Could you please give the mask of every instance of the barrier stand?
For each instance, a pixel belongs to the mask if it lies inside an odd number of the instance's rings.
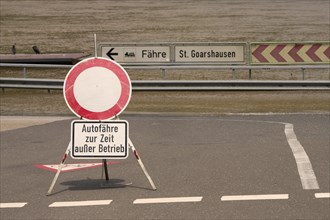
[[[59,175],[63,168],[65,161],[68,156],[70,152],[71,146],[71,141],[70,141],[66,150],[62,159],[55,175],[49,189],[47,193],[47,196],[51,195],[51,193],[59,176]],[[82,118],[84,117],[80,117],[80,120],[84,119]]]
[[[57,180],[62,169],[64,165],[65,161],[67,157],[70,152],[71,144],[71,140],[68,146],[62,159],[55,176],[54,177],[54,178],[47,193],[47,196],[51,195],[51,193]]]
[[[141,168],[149,182],[153,190],[157,190],[157,189],[151,177],[147,171],[136,149],[129,137],[129,141],[128,143],[129,147],[133,153],[139,164]],[[103,162],[102,175],[101,179],[103,179],[103,170],[104,168],[105,177],[108,182],[109,180],[108,170],[107,166],[106,159],[103,159]],[[132,183],[126,183],[122,184],[118,184],[106,185],[101,185],[108,188],[122,187],[130,185],[132,185]]]
[[[130,138],[128,138],[129,142],[128,143],[129,147],[132,151],[136,158],[140,166],[149,182],[153,190],[156,190],[157,189],[152,179],[146,169],[137,151]],[[117,114],[114,119],[115,120],[120,120]]]
[[[61,161],[57,171],[51,184],[49,189],[47,193],[47,196],[51,195],[53,189],[62,170],[65,163],[65,161],[68,156],[70,152],[71,146],[71,140],[70,142]],[[103,162],[102,171],[102,175],[101,179],[103,179],[103,167],[104,169],[105,177],[106,181],[109,181],[109,176],[107,167],[107,163],[106,159],[103,159],[102,162]],[[117,183],[115,187],[130,185],[131,183],[129,184],[123,184],[119,185]],[[108,185],[107,187],[109,187]]]
[[[157,189],[153,181],[147,171],[137,151],[130,139],[129,137],[129,148],[131,149],[135,156],[140,166],[149,182],[152,187],[153,190],[156,190]]]
[[[117,63],[111,60],[103,58],[97,58],[96,41],[96,36],[94,33],[95,51],[95,57],[86,59],[73,66],[68,73],[65,79],[63,87],[65,101],[72,112],[82,119],[83,118],[96,121],[82,122],[73,121],[72,124],[71,140],[67,148],[54,178],[48,191],[47,195],[51,194],[55,184],[64,165],[67,156],[70,152],[71,145],[76,145],[76,141],[75,136],[79,142],[85,146],[87,142],[95,142],[97,136],[93,136],[92,141],[74,130],[76,124],[83,124],[84,127],[86,123],[102,123],[102,120],[112,119],[119,120],[118,116],[126,107],[130,99],[132,91],[131,81],[126,71]],[[153,190],[156,190],[155,185],[147,171],[132,142],[129,137],[128,126],[128,121],[118,121],[118,124],[125,129],[120,131],[121,138],[117,138],[121,141],[124,141],[125,150],[124,154],[119,154],[112,156],[114,157],[98,155],[96,159],[102,159],[103,164],[102,169],[104,169],[106,180],[109,180],[107,164],[106,159],[111,158],[120,158],[124,159],[128,157],[128,147],[132,150],[140,166],[152,187]],[[76,157],[85,158],[96,158],[91,154],[80,154],[80,156],[75,155],[75,146],[73,146],[72,156],[75,160]],[[91,92],[95,98],[85,98],[89,96]],[[84,151],[83,152],[94,152],[94,150]],[[116,187],[124,185],[115,184]],[[101,142],[107,141],[101,138]],[[87,86],[90,90],[85,90]],[[108,88],[113,88],[110,92]],[[109,121],[103,123],[113,123]],[[123,146],[120,142],[118,145]],[[112,138],[110,142],[114,142]]]
[[[157,189],[152,179],[146,169],[135,147],[129,137],[129,144],[128,142],[129,147],[132,151],[140,166],[149,182],[153,190],[155,190]],[[52,194],[52,191],[58,178],[60,173],[62,170],[68,155],[69,155],[71,147],[71,140],[70,142],[61,161],[61,162],[54,178],[47,193],[47,197],[48,196]],[[106,159],[103,159],[103,165],[106,181],[109,181],[108,169],[107,168],[107,163]],[[125,184],[115,184],[112,186],[107,185],[106,187],[121,187],[133,184],[131,183],[127,183]],[[102,176],[103,174],[103,169],[102,171]]]
[[[149,182],[153,190],[157,189],[152,179],[146,169],[134,145],[129,137],[128,138],[128,147],[130,148],[138,162],[141,168]],[[70,153],[72,142],[73,141],[70,141],[62,159],[48,191],[47,196],[51,195],[53,189],[62,170],[64,166],[65,162],[67,158]],[[106,159],[102,159],[103,166],[102,167],[102,174],[101,179],[103,179],[103,171],[104,169],[105,178],[107,182],[110,180],[108,170],[107,164],[107,160]],[[111,188],[122,187],[127,186],[133,184],[131,183],[117,184],[115,183],[111,185],[107,184],[102,184],[103,187]],[[117,114],[114,120],[120,120]]]

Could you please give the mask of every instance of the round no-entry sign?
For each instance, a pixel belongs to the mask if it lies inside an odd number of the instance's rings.
[[[63,91],[65,100],[68,106],[74,114],[85,119],[94,120],[101,120],[110,119],[121,113],[125,109],[129,102],[131,95],[131,82],[129,77],[125,70],[117,63],[111,60],[103,58],[89,58],[80,62],[71,68],[66,77],[64,83]]]

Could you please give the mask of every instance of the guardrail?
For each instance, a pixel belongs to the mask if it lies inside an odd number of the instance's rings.
[[[241,65],[182,65],[178,64],[174,65],[135,65],[123,64],[122,66],[126,69],[133,69],[156,70],[160,70],[163,78],[165,78],[166,70],[171,70],[175,69],[180,70],[185,70],[198,69],[203,70],[207,69],[222,70],[228,69],[232,71],[233,79],[235,79],[235,70],[249,70],[249,79],[252,79],[252,70],[263,70],[278,69],[276,70],[283,69],[289,70],[296,69],[300,69],[302,72],[302,80],[306,80],[305,74],[305,70],[310,69],[330,69],[330,65],[285,65],[279,66],[265,65],[261,66]],[[43,64],[28,64],[6,63],[0,63],[0,67],[10,67],[23,68],[23,74],[25,78],[27,73],[27,68],[64,68],[68,69],[74,66],[72,65],[65,65]]]
[[[227,81],[211,80],[213,81],[205,80],[202,81],[198,80],[187,81],[183,80],[139,80],[137,81],[132,81],[132,87],[133,91],[277,91],[284,90],[282,91],[297,90],[330,90],[330,81],[276,81],[274,80],[270,81],[248,80],[233,80]],[[26,89],[45,89],[50,90],[62,90],[63,88],[64,80],[49,79],[5,78],[0,78],[0,86],[4,92],[5,88]]]
[[[330,67],[329,65],[283,65],[279,66],[269,65],[253,65],[255,66],[247,65],[214,65],[216,64],[210,65],[192,65],[194,64],[188,65],[181,64],[171,65],[143,65],[123,64],[122,67],[129,69],[329,69]],[[23,67],[30,68],[70,68],[75,65],[67,65],[45,64],[30,64],[8,63],[0,63],[0,67],[18,67],[25,68]]]

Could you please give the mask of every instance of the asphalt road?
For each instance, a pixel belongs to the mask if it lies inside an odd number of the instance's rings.
[[[51,196],[45,196],[55,173],[35,167],[39,164],[59,164],[70,140],[70,124],[72,120],[63,120],[41,125],[1,132],[1,215],[1,219],[326,219],[330,219],[329,188],[330,159],[329,144],[330,118],[328,114],[289,114],[285,115],[237,115],[218,117],[196,117],[149,115],[132,115],[121,118],[128,120],[130,127],[130,136],[157,188],[154,192],[131,151],[128,159],[111,161],[119,163],[109,165],[110,181],[105,182],[101,167],[89,168],[61,173]],[[93,162],[102,162],[97,160],[80,160],[68,158],[65,163],[70,164]],[[111,188],[114,184],[133,183],[123,187]],[[6,206],[17,206],[12,208]]]

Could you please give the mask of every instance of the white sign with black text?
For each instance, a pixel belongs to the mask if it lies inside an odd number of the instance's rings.
[[[181,64],[191,65],[196,64],[200,65],[215,64],[229,65],[234,64],[243,64],[247,62],[247,58],[246,54],[247,48],[247,44],[243,42],[224,43],[222,42],[185,42],[181,43],[179,42],[167,43],[162,43],[99,43],[98,48],[98,56],[113,60],[119,63],[128,64],[138,64],[142,65],[147,64],[162,64],[166,65]]]
[[[123,120],[109,121],[94,121],[74,120],[71,125],[71,144],[72,142],[71,154],[72,158],[79,159],[124,159],[128,157],[128,141],[129,137],[128,130],[128,122]]]
[[[239,44],[217,45],[195,45],[191,44],[193,45],[189,45],[177,46],[175,48],[175,61],[178,63],[227,63],[229,64],[234,63],[245,62],[245,44]]]
[[[115,46],[107,45],[100,45],[101,49],[101,56],[115,61],[121,63],[166,63],[170,62],[170,47],[168,46],[140,45]]]

